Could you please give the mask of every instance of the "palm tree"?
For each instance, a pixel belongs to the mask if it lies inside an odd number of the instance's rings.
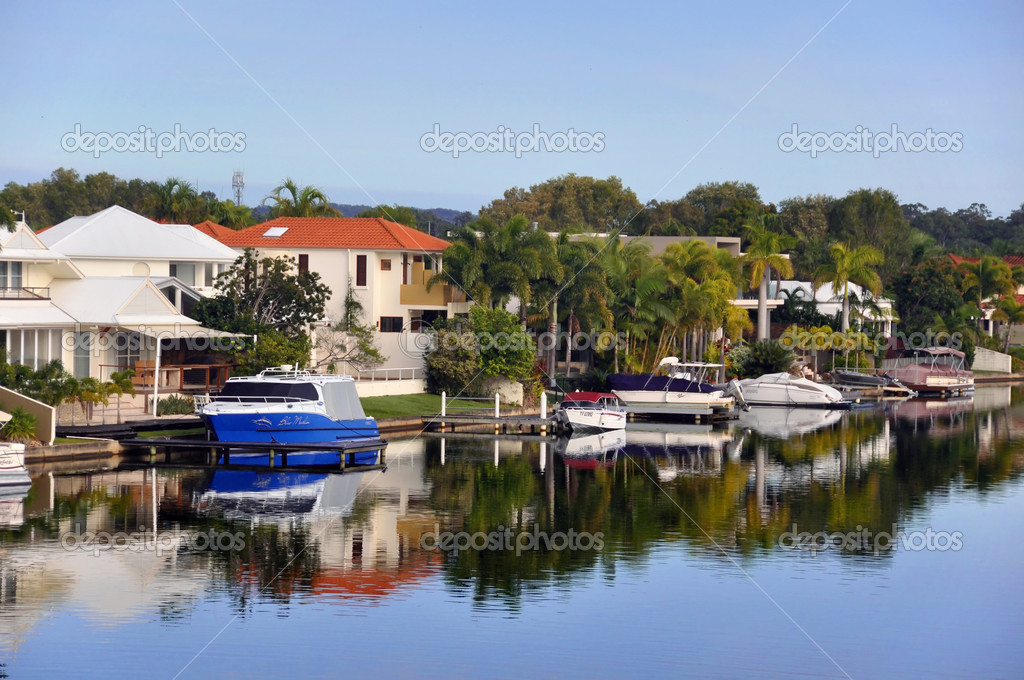
[[[813,284],[815,291],[824,282],[830,282],[835,293],[842,291],[842,309],[841,332],[846,333],[849,329],[850,306],[849,301],[849,284],[853,283],[870,290],[873,295],[879,295],[881,291],[881,279],[873,267],[883,263],[885,257],[879,250],[869,245],[862,245],[851,249],[847,244],[837,243],[831,246],[829,250],[831,261],[818,267],[814,274]]]
[[[599,257],[600,264],[605,273],[611,294],[610,307],[617,331],[626,333],[626,364],[639,369],[643,361],[642,357],[636,357],[635,352],[641,342],[646,343],[658,324],[672,320],[676,314],[664,296],[669,286],[665,268],[660,261],[649,256],[650,245],[640,239],[636,239],[623,246],[618,236],[610,236],[605,242]],[[615,372],[619,370],[619,346],[616,342],[614,352]]]
[[[127,369],[120,372],[113,372],[108,383],[105,384],[105,390],[107,394],[112,394],[117,396],[117,424],[121,424],[121,405],[120,398],[125,392],[135,397],[136,393],[135,387],[131,379],[135,374],[134,369]]]
[[[196,190],[189,182],[177,177],[170,177],[164,183],[155,185],[152,193],[147,200],[150,216],[156,221],[167,221],[175,223],[191,223],[196,216],[196,212],[202,205],[202,200]]]
[[[773,269],[781,276],[787,278],[793,276],[793,267],[791,261],[782,255],[782,251],[792,248],[795,244],[795,239],[770,229],[763,214],[757,218],[747,222],[744,227],[748,241],[747,251],[742,259],[749,276],[749,290],[758,287],[758,339],[767,339],[769,335],[767,300],[767,287],[770,274]]]
[[[1009,349],[1012,331],[1014,325],[1024,323],[1024,304],[1019,304],[1014,297],[1008,297],[1001,298],[996,304],[996,308],[992,315],[993,320],[1000,321],[1006,324],[1004,347],[1004,353],[1008,353]]]
[[[323,191],[313,186],[299,186],[290,178],[286,178],[279,186],[275,187],[272,194],[264,199],[263,204],[266,205],[268,201],[272,202],[270,214],[272,218],[281,217],[341,217],[340,213],[330,205],[329,199]]]
[[[963,294],[965,299],[976,300],[979,313],[979,329],[984,324],[984,300],[994,296],[1000,297],[1013,295],[1017,287],[1011,267],[998,257],[988,255],[981,258],[978,262],[974,263],[963,261],[957,266],[963,274]]]
[[[565,361],[567,376],[570,368],[573,335],[586,329],[612,326],[614,321],[608,306],[609,292],[605,275],[597,260],[600,250],[600,243],[593,240],[577,240],[572,237],[572,229],[560,232],[553,244],[559,266],[548,270],[535,286],[534,295],[537,302],[541,303],[538,312],[531,320],[536,320],[540,316],[546,317],[549,331],[556,331],[560,316],[558,308],[560,302],[566,310],[565,317],[567,337]],[[553,375],[556,366],[554,337],[552,338],[547,359],[549,375]]]

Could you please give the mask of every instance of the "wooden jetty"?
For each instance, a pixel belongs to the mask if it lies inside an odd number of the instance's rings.
[[[335,442],[313,443],[275,443],[212,441],[189,439],[159,438],[124,439],[119,444],[128,449],[148,448],[150,464],[157,464],[157,449],[163,449],[165,464],[171,464],[171,454],[176,451],[187,451],[206,454],[206,462],[197,467],[206,467],[259,470],[278,469],[292,471],[362,471],[386,468],[385,454],[387,442],[381,439],[369,440],[340,440]],[[299,464],[288,464],[288,454],[300,452],[339,452],[339,461],[337,466]],[[246,453],[267,453],[267,463],[254,465],[249,458],[243,464],[231,463],[231,451]],[[356,464],[356,453],[378,452],[377,463],[369,464]],[[191,467],[178,461],[175,466]],[[280,464],[276,461],[280,454]]]

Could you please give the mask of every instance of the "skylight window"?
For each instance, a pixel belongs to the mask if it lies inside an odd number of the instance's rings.
[[[270,238],[279,238],[287,231],[288,227],[270,227],[263,235],[263,237]]]

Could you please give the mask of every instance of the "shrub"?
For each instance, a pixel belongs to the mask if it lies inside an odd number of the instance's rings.
[[[191,397],[179,395],[171,395],[160,400],[158,404],[157,412],[157,416],[168,415],[193,414],[195,409],[194,401]]]
[[[754,378],[770,373],[786,372],[792,367],[795,360],[795,354],[778,341],[769,339],[760,341],[744,346],[735,348],[728,354],[736,375],[741,377]]]
[[[37,420],[35,416],[27,412],[20,406],[9,411],[12,418],[0,432],[0,437],[7,441],[27,443],[36,439],[35,435]]]

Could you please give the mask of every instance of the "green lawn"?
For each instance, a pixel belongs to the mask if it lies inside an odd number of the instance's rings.
[[[360,398],[366,415],[379,419],[401,417],[410,417],[439,414],[441,406],[441,395],[425,394],[414,394]],[[493,409],[493,402],[449,400],[449,407],[467,408]]]

